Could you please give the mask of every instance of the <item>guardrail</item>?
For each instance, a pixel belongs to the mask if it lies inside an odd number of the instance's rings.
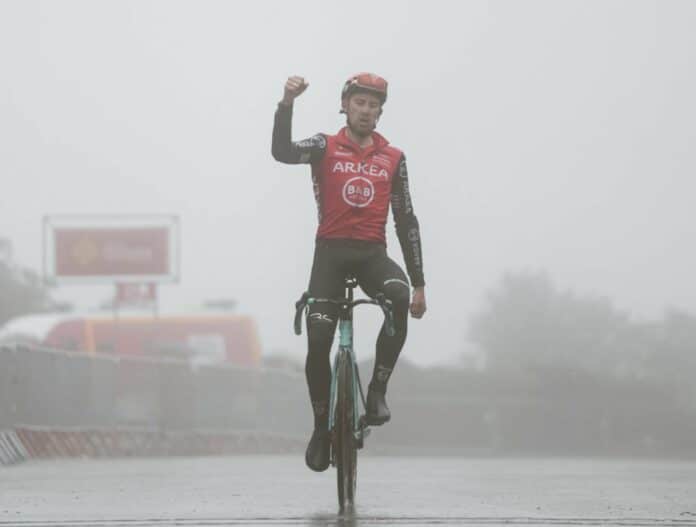
[[[249,452],[301,452],[313,424],[305,380],[301,372],[243,368],[225,364],[196,366],[181,360],[132,358],[19,347],[0,347],[0,464],[12,464],[31,457],[72,456],[210,454]],[[389,401],[394,416],[388,426],[376,429],[368,444],[371,453],[422,452],[426,453],[495,454],[618,455],[695,457],[696,453],[696,411],[692,406],[676,405],[650,387],[637,384],[588,384],[594,391],[543,392],[523,385],[492,390],[470,372],[444,377],[443,372],[403,368],[390,384]]]
[[[285,448],[280,444],[295,445],[306,432],[306,422],[299,423],[297,415],[307,407],[304,377],[290,372],[245,368],[225,364],[196,366],[181,360],[130,358],[14,346],[0,347],[0,460],[6,464],[30,457],[41,457],[50,452],[55,455],[106,455],[109,451],[118,455],[219,452],[223,446],[229,451],[248,441],[266,442],[273,451]],[[106,442],[105,437],[119,437],[121,441]],[[32,436],[35,444],[45,444],[39,449],[32,447]],[[127,449],[117,446],[125,443],[131,444]],[[295,412],[287,412],[287,407],[296,408]]]

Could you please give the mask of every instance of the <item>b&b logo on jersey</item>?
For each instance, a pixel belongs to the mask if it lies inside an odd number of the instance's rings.
[[[375,194],[375,190],[371,181],[364,177],[359,176],[349,179],[344,185],[342,195],[345,202],[354,207],[366,207],[373,201]]]

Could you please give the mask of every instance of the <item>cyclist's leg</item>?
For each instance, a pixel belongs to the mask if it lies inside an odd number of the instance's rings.
[[[359,282],[365,293],[372,297],[378,292],[384,293],[386,297],[392,301],[394,316],[395,335],[390,337],[386,333],[384,324],[377,339],[375,365],[369,388],[381,393],[386,393],[387,383],[402,349],[407,335],[408,313],[410,298],[410,289],[406,275],[399,265],[389,258],[384,247],[378,247],[361,268],[358,277]]]
[[[307,319],[308,350],[305,368],[310,397],[312,404],[316,429],[326,429],[328,424],[328,411],[331,376],[330,353],[338,317],[338,308],[330,304],[315,304],[310,306]],[[316,244],[314,258],[308,291],[313,298],[337,298],[343,295],[344,277],[340,257],[336,249],[319,240]]]

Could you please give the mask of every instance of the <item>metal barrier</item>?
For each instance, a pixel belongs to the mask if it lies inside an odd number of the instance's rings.
[[[13,464],[28,458],[54,456],[160,455],[251,452],[301,451],[313,424],[305,378],[300,372],[240,368],[228,364],[195,366],[186,361],[119,357],[16,347],[0,347],[0,464]],[[593,398],[589,390],[580,398],[574,393],[557,392],[554,398],[520,386],[509,390],[492,391],[470,373],[460,377],[403,368],[390,385],[390,403],[394,416],[388,427],[377,428],[370,440],[371,452],[394,452],[397,448],[427,452],[512,453],[696,456],[696,408],[672,403],[649,386],[606,384],[618,396]]]
[[[196,366],[182,360],[131,358],[30,348],[22,346],[0,347],[0,463],[9,465],[30,457],[73,455],[103,455],[107,452],[152,454],[216,452],[259,440],[277,444],[272,449],[282,448],[279,444],[298,445],[297,438],[306,433],[306,426],[300,426],[298,416],[308,408],[304,378],[293,373],[236,367],[228,364]]]

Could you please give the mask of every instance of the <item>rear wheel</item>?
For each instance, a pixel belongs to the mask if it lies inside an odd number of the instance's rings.
[[[337,399],[335,425],[335,456],[337,473],[338,498],[340,510],[353,505],[356,488],[357,470],[357,451],[356,444],[353,434],[354,412],[355,411],[353,395],[353,367],[348,353],[340,352],[337,376]]]

